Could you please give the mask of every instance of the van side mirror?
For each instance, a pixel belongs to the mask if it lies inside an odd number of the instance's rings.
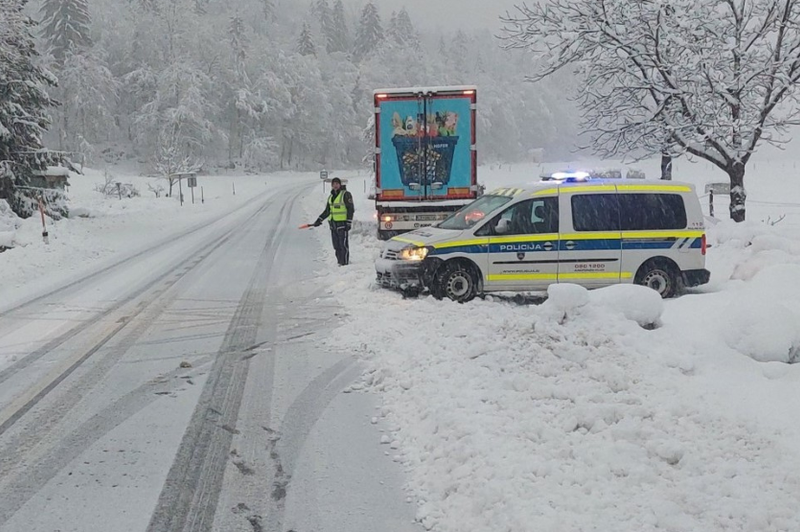
[[[509,233],[511,229],[511,224],[510,220],[506,219],[501,219],[497,224],[495,231],[498,235],[501,235]]]

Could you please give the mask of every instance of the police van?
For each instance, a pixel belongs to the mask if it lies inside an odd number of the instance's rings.
[[[710,274],[705,268],[706,240],[704,217],[693,185],[676,182],[654,181],[600,180],[582,176],[547,180],[523,186],[494,190],[438,224],[396,237],[386,243],[380,257],[375,263],[379,285],[414,293],[427,289],[434,297],[466,302],[483,293],[541,291],[556,283],[573,283],[589,288],[598,288],[620,283],[636,283],[657,290],[664,298],[675,297],[685,287],[695,287],[709,282]]]

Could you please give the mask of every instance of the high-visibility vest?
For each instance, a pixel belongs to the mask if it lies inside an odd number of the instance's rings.
[[[348,220],[347,208],[344,200],[346,192],[342,189],[337,196],[332,195],[329,197],[329,201],[331,220],[337,222],[344,222]]]

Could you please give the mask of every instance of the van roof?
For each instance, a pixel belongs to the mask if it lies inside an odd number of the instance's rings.
[[[556,180],[540,181],[530,183],[526,183],[503,187],[486,192],[487,195],[506,195],[515,196],[525,193],[539,193],[543,195],[561,190],[580,189],[581,192],[602,191],[611,191],[613,186],[615,190],[621,191],[644,192],[648,191],[659,192],[670,192],[679,193],[694,192],[695,188],[693,184],[673,181],[630,179],[590,179],[563,181]]]

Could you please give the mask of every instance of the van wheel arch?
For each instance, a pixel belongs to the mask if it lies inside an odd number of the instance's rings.
[[[681,269],[674,260],[661,256],[648,259],[640,266],[634,278],[634,283],[654,289],[665,299],[673,298],[681,295],[684,289],[682,279]]]
[[[434,298],[441,300],[447,298],[462,303],[470,301],[482,292],[483,286],[483,279],[480,267],[474,262],[465,258],[454,258],[440,263],[433,275],[430,287],[430,291]],[[465,289],[465,293],[461,294],[457,290],[454,294],[452,289],[448,290],[448,283],[460,275],[458,272],[466,273],[470,276],[471,285]]]

